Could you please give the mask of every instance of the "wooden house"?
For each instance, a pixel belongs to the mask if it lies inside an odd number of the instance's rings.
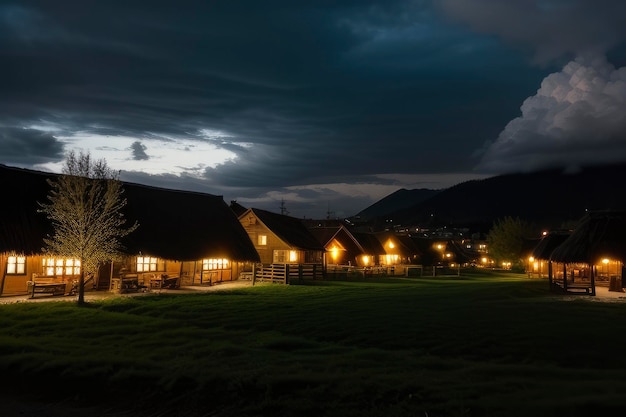
[[[550,253],[550,261],[555,266],[551,268],[549,280],[552,289],[562,290],[569,293],[580,292],[586,294],[595,295],[596,284],[607,285],[611,291],[623,291],[624,279],[624,264],[626,260],[626,212],[622,211],[606,210],[604,211],[590,211],[584,216],[570,235]]]
[[[389,275],[401,275],[405,274],[406,266],[418,264],[422,256],[422,252],[409,235],[399,235],[390,231],[376,233],[375,235],[385,252],[380,261],[381,266],[386,267]]]
[[[385,250],[378,239],[376,238],[375,234],[367,232],[361,232],[351,231],[352,236],[356,239],[362,249],[363,253],[357,261],[357,265],[365,267],[372,266],[378,266],[381,264],[381,260],[385,254]]]
[[[302,276],[302,272],[307,271],[305,275],[322,276],[323,271],[324,248],[299,219],[289,216],[270,212],[262,209],[249,208],[239,216],[239,220],[253,244],[260,258],[260,262],[265,269],[256,271],[254,278],[260,280],[268,279],[274,281],[280,281],[289,282],[289,275],[294,276],[296,270],[301,272],[297,275]],[[285,267],[287,272],[279,272]]]
[[[378,266],[380,258],[386,253],[380,244],[373,234],[361,233],[352,233],[349,229],[342,225],[335,226],[323,226],[309,227],[310,232],[315,236],[319,243],[323,245],[325,249],[324,263],[327,268],[341,266],[351,266],[364,268]]]
[[[221,197],[207,194],[172,190],[124,183],[124,197],[128,200],[123,212],[129,223],[138,222],[140,226],[122,241],[124,248],[123,257],[103,266],[90,280],[86,289],[134,289],[158,286],[202,285],[237,279],[242,271],[251,269],[253,264],[259,261],[258,254],[236,216]],[[80,273],[80,265],[76,260],[58,258],[45,254],[43,238],[52,232],[51,224],[38,210],[38,202],[45,202],[50,189],[47,178],[55,178],[53,174],[0,166],[0,180],[12,199],[0,205],[0,262],[3,271],[0,284],[0,295],[26,294],[33,282],[56,284],[65,283],[68,292]]]

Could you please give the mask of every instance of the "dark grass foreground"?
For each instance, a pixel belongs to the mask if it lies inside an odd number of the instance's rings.
[[[397,279],[380,282],[326,282],[313,285],[273,286],[265,285],[230,291],[177,295],[153,295],[104,301],[81,308],[69,302],[23,303],[0,306],[0,376],[4,387],[0,415],[70,416],[75,415],[128,416],[518,416],[626,416],[626,302],[598,302],[591,297],[550,295],[546,281],[510,276],[465,276],[446,279]]]

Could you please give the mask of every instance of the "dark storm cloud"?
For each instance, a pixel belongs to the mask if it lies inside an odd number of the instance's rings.
[[[0,163],[11,164],[21,166],[29,166],[33,164],[42,163],[53,161],[63,157],[63,145],[59,142],[50,134],[39,130],[22,128],[4,128],[0,127],[0,151],[1,159]]]
[[[233,159],[207,170],[203,180],[190,176],[163,176],[151,178],[136,172],[127,175],[179,188],[193,188],[226,195],[235,188],[238,195],[271,199],[274,193],[297,193],[293,201],[310,201],[315,192],[304,188],[294,191],[293,186],[365,181],[387,186],[379,174],[394,173],[403,174],[469,172],[478,161],[470,155],[486,141],[496,139],[507,123],[518,116],[520,103],[535,92],[546,75],[560,68],[551,58],[572,52],[579,43],[589,49],[618,45],[624,31],[613,28],[623,7],[619,2],[601,1],[604,11],[587,13],[588,2],[565,16],[590,16],[576,28],[573,18],[556,20],[562,33],[552,32],[548,20],[564,2],[428,1],[394,0],[291,1],[157,1],[0,0],[0,125],[17,131],[24,127],[53,128],[67,136],[95,134],[133,138],[132,157],[143,162],[154,141],[198,140],[235,153]],[[581,32],[600,31],[602,42],[596,45],[586,41]],[[20,155],[26,161],[41,162],[40,149]],[[41,133],[59,147],[46,154],[61,160],[60,144],[48,133]],[[549,65],[532,67],[530,55]],[[336,198],[335,191],[327,190],[325,196]],[[542,18],[529,23],[534,12]],[[3,152],[0,162],[11,162]]]

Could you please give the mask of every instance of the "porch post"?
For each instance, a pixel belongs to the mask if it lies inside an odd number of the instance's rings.
[[[0,296],[2,295],[5,283],[7,266],[5,263],[5,259],[8,260],[8,256],[6,258],[4,253],[0,254],[0,265],[2,268],[2,280],[0,283]]]
[[[567,269],[565,261],[563,264],[563,287],[564,291],[567,291]]]
[[[591,295],[594,296],[596,295],[595,282],[595,276],[594,269],[594,265],[590,265],[590,272],[591,290]]]
[[[552,262],[550,259],[548,262],[548,280],[550,288],[551,289],[552,289],[553,279]]]

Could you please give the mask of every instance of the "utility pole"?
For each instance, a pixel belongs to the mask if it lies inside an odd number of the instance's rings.
[[[289,212],[286,208],[285,201],[283,200],[285,199],[281,200],[280,209],[280,214],[283,215],[288,215],[289,213]]]

